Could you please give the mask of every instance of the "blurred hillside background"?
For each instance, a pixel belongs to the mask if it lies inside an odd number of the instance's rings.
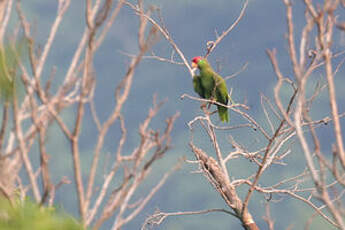
[[[292,70],[287,48],[285,7],[282,1],[272,0],[267,1],[250,0],[247,11],[237,27],[219,44],[208,59],[222,76],[228,76],[238,71],[248,62],[247,68],[237,76],[227,81],[228,88],[232,90],[232,97],[235,102],[246,103],[250,108],[248,113],[267,127],[260,99],[261,93],[273,99],[273,88],[277,82],[265,50],[277,48],[277,56],[283,75],[292,77]],[[200,102],[187,99],[181,100],[180,95],[187,94],[195,96],[188,70],[182,66],[145,58],[136,70],[132,89],[123,110],[129,136],[122,152],[131,152],[140,138],[137,129],[141,121],[146,117],[154,95],[163,100],[168,99],[153,122],[153,127],[164,129],[164,119],[179,111],[180,115],[172,131],[172,147],[167,153],[153,168],[153,172],[140,189],[147,191],[167,169],[171,168],[182,156],[194,161],[194,157],[188,145],[190,134],[187,123],[201,113]],[[154,5],[160,9],[164,22],[172,37],[188,59],[205,54],[207,41],[215,40],[215,32],[220,33],[236,20],[243,5],[243,0],[217,0],[213,1],[201,0],[144,0],[145,8]],[[138,19],[128,6],[124,6],[104,42],[96,53],[94,65],[97,82],[95,93],[95,104],[100,120],[104,120],[112,110],[114,103],[114,89],[126,72],[130,62],[129,58],[126,54],[136,54],[138,50],[137,41]],[[228,208],[223,200],[214,190],[202,174],[194,172],[199,170],[197,165],[185,163],[180,171],[175,172],[139,216],[122,229],[127,230],[139,229],[146,218],[158,209],[164,212],[189,211],[216,208]],[[65,74],[78,45],[85,26],[85,1],[72,0],[60,27],[43,71],[43,78],[48,77],[52,68],[56,66],[56,79]],[[241,229],[241,223],[235,218],[219,212],[205,215],[170,217],[155,229],[177,230],[181,229]],[[55,123],[48,131],[47,143],[52,180],[57,183],[64,174],[73,180],[73,170],[69,144]],[[281,229],[285,226],[293,225],[292,229],[301,229],[308,218],[315,212],[304,204],[284,196],[273,195],[271,203],[271,210],[276,229]],[[36,44],[45,43],[56,14],[57,1],[22,0],[23,10],[28,20],[32,22],[32,29]],[[266,180],[272,182],[293,176],[303,171],[305,166],[298,142],[291,142],[293,152],[286,159],[287,165],[276,165],[266,171],[259,183],[263,187]],[[230,135],[250,150],[256,149],[262,139],[253,128],[218,131],[221,148],[225,154],[233,149],[229,141]],[[98,133],[95,123],[84,123],[81,139],[80,151],[83,172],[87,172],[94,148],[94,133]],[[75,187],[71,185],[64,185],[56,194],[56,204],[67,212],[77,217],[78,209]],[[107,168],[107,158],[116,151],[117,144],[121,136],[118,121],[110,130],[111,135],[106,138],[100,166]],[[228,165],[232,178],[247,177],[257,169],[249,160],[234,160]],[[261,217],[265,215],[265,197],[261,194],[255,193],[249,209],[260,227],[266,230],[266,224]],[[311,113],[315,119],[320,119],[329,114],[326,89],[320,94],[318,104]],[[344,68],[340,68],[335,80],[338,91],[339,108],[340,112],[345,111]],[[293,9],[296,33],[300,32],[304,23],[304,6],[301,1],[295,0]],[[156,55],[169,58],[172,50],[168,42],[162,36],[152,50]],[[202,129],[196,129],[195,142],[211,154],[215,154],[211,143]],[[323,129],[320,138],[327,152],[334,138],[331,127]],[[333,45],[335,52],[344,50],[345,38],[343,33],[336,33]],[[66,122],[72,124],[74,120],[75,108],[69,108],[61,113]],[[310,229],[329,229],[329,225],[323,220],[316,218]],[[322,83],[326,82],[325,78],[321,75],[314,77],[310,83],[310,89],[315,88],[318,79]],[[230,111],[230,124],[240,124],[242,119]],[[37,145],[32,151],[31,158],[38,164]],[[282,98],[291,96],[291,90],[282,88]],[[111,218],[101,229],[110,229],[113,223]],[[101,169],[96,175],[99,183],[104,178]],[[9,25],[14,28],[18,22],[14,16]],[[215,114],[213,120],[215,124],[222,125]],[[344,10],[338,12],[340,18],[344,19]],[[242,186],[243,193],[248,190],[248,186]],[[92,116],[88,109],[85,117]],[[140,190],[135,196],[140,197]]]

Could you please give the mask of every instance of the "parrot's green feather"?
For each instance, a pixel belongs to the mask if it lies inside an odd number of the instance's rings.
[[[205,96],[203,88],[201,85],[201,81],[200,76],[197,75],[193,77],[193,86],[196,93],[198,93],[198,94],[201,98],[205,98]]]
[[[197,63],[200,71],[200,76],[193,76],[193,84],[195,92],[199,94],[200,97],[207,99],[215,100],[222,104],[227,105],[230,98],[228,94],[226,83],[223,78],[214,71],[206,59],[202,59]],[[217,105],[219,117],[222,122],[229,122],[228,110],[225,106]]]
[[[224,122],[229,122],[229,118],[227,108],[219,105],[217,105],[218,111],[219,116],[221,121]]]

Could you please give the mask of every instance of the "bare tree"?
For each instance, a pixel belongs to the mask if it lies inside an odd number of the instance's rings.
[[[86,1],[84,32],[71,60],[62,82],[57,89],[52,89],[57,83],[56,68],[52,68],[50,76],[44,76],[44,69],[48,69],[47,58],[52,49],[60,25],[69,9],[70,0],[59,0],[55,18],[46,41],[40,50],[40,44],[36,44],[32,29],[34,24],[27,19],[20,1],[6,0],[1,2],[0,46],[2,50],[2,60],[6,62],[5,44],[9,43],[17,58],[18,68],[10,69],[5,77],[15,83],[17,75],[25,91],[23,98],[19,98],[16,92],[4,102],[0,136],[0,193],[12,202],[16,198],[19,191],[22,201],[30,193],[38,204],[50,206],[54,204],[55,195],[63,184],[71,183],[76,187],[80,219],[84,226],[99,229],[110,217],[114,218],[112,229],[120,229],[138,215],[167,179],[172,172],[178,168],[179,163],[166,171],[152,188],[137,201],[133,200],[133,196],[138,188],[151,173],[153,164],[163,157],[170,147],[170,135],[178,113],[166,119],[165,131],[161,132],[150,127],[152,119],[156,116],[164,102],[153,98],[153,104],[138,129],[140,141],[130,154],[123,152],[123,147],[127,139],[126,118],[123,114],[122,109],[128,98],[135,72],[145,53],[152,48],[158,38],[158,32],[155,26],[151,26],[143,15],[139,15],[138,42],[139,52],[132,57],[126,72],[115,89],[114,98],[116,102],[110,113],[104,121],[98,117],[94,99],[97,77],[93,62],[98,50],[124,5],[125,1],[121,0],[116,2],[109,0]],[[55,185],[51,178],[49,155],[57,153],[47,151],[47,129],[56,122],[70,145],[70,151],[73,164],[74,179],[61,175],[62,180]],[[80,142],[82,128],[87,123],[93,122],[97,127],[97,133],[92,134],[94,142],[93,159],[86,172],[82,170]],[[105,138],[111,136],[110,128],[119,122],[119,131],[122,135],[108,162],[109,168],[103,169],[98,165],[103,153]],[[69,108],[75,108],[75,115],[73,125],[68,125],[60,113]],[[13,34],[9,32],[8,21],[11,15],[15,15],[20,25]],[[27,47],[27,59],[19,54],[15,41],[23,40]],[[38,146],[40,161],[39,166],[35,168],[32,158],[34,144]],[[23,167],[30,183],[28,184],[22,179],[19,172]],[[99,170],[104,172],[102,183],[96,182],[96,174]],[[115,189],[113,184],[116,177],[119,184]],[[142,1],[138,1],[138,8],[143,10]],[[86,116],[86,110],[91,111],[91,116]],[[150,14],[151,8],[144,13]],[[14,85],[14,92],[19,88]],[[19,38],[21,33],[25,39]]]
[[[51,76],[43,76],[47,67],[47,57],[51,50],[60,25],[70,5],[70,0],[59,0],[56,17],[46,41],[41,48],[35,42],[32,29],[33,23],[27,19],[19,1],[5,0],[0,3],[0,44],[2,60],[6,60],[4,52],[7,42],[15,54],[18,66],[5,70],[5,77],[14,83],[18,75],[25,92],[21,100],[15,92],[11,98],[3,103],[2,121],[0,131],[0,194],[9,200],[14,201],[18,190],[23,201],[29,193],[41,205],[53,206],[56,193],[63,190],[62,184],[71,183],[72,179],[61,175],[61,181],[55,185],[51,180],[49,154],[47,148],[47,131],[55,122],[68,141],[73,165],[73,184],[76,188],[80,218],[83,226],[98,230],[108,219],[113,219],[112,229],[121,229],[138,215],[167,180],[170,174],[179,167],[179,163],[167,170],[156,184],[138,200],[134,200],[135,193],[151,172],[153,164],[163,157],[170,147],[170,135],[178,113],[168,118],[163,132],[150,128],[150,123],[164,103],[154,97],[152,107],[138,128],[140,140],[130,154],[124,153],[123,148],[128,136],[123,106],[127,101],[138,65],[145,58],[184,66],[192,78],[194,73],[183,51],[173,39],[159,11],[154,7],[145,8],[142,0],[134,1],[119,0],[115,3],[111,0],[86,1],[84,32],[76,49],[61,84],[56,90],[51,87],[57,80],[55,76],[56,69],[51,69]],[[225,105],[233,115],[239,117],[243,123],[220,126],[213,122],[211,106],[219,103],[212,100],[201,99],[187,94],[180,96],[197,102],[210,103],[210,107],[202,107],[204,114],[197,116],[188,123],[190,135],[189,145],[196,160],[186,160],[191,164],[198,166],[200,174],[204,175],[224,201],[228,209],[214,208],[170,213],[158,211],[146,219],[141,229],[160,224],[169,216],[200,215],[212,212],[221,212],[239,220],[245,230],[259,229],[256,213],[249,206],[255,193],[263,194],[266,200],[263,220],[267,223],[268,229],[275,229],[275,223],[270,212],[270,203],[275,195],[294,199],[312,208],[315,213],[305,222],[305,229],[309,229],[312,222],[316,216],[323,218],[332,228],[345,229],[343,205],[345,157],[341,124],[340,120],[345,114],[339,111],[335,78],[344,61],[342,52],[336,53],[333,48],[334,34],[345,30],[344,23],[337,21],[336,13],[345,2],[337,0],[325,0],[321,6],[309,0],[304,0],[305,14],[305,23],[301,33],[296,33],[293,12],[293,3],[289,0],[283,0],[286,10],[288,55],[291,61],[288,65],[294,76],[290,77],[281,70],[276,49],[266,50],[278,83],[274,87],[274,99],[260,95],[262,111],[266,120],[261,121],[252,114],[249,106],[244,102]],[[115,89],[115,105],[104,121],[99,118],[94,99],[97,79],[94,62],[98,50],[123,7],[131,9],[138,21],[138,54],[127,54],[131,60],[122,79]],[[93,122],[98,129],[95,135],[92,161],[87,172],[82,171],[80,143],[84,122]],[[105,170],[101,185],[97,188],[96,175],[100,170],[100,163],[106,138],[111,136],[110,129],[115,123],[119,124],[121,136],[109,162],[111,168]],[[291,177],[277,176],[275,182],[265,180],[263,187],[264,173],[276,165],[289,166],[287,156],[296,157],[302,151],[306,167]],[[239,24],[246,12],[248,1],[245,1],[238,16],[225,31],[206,44],[205,58],[209,57],[217,47]],[[329,114],[322,118],[315,118],[311,112],[324,90],[328,91]],[[253,172],[250,176],[234,177],[229,167],[235,158],[248,162]],[[322,151],[319,134],[330,122],[335,139],[330,149]],[[160,34],[171,47],[172,53],[169,58],[157,56],[152,50]],[[246,129],[249,138],[261,140],[254,149],[244,145],[245,141],[228,134],[235,129]],[[206,151],[208,144],[196,145],[195,138],[198,129],[204,130],[205,135],[211,142],[213,152]],[[28,66],[16,47],[21,32],[27,46]],[[68,108],[75,108],[74,121],[71,126],[62,118],[61,113]],[[326,79],[311,92],[307,85],[316,73]],[[20,26],[9,36],[8,20],[14,14],[19,18]],[[40,161],[36,168],[29,156],[33,154],[34,145],[38,146]],[[233,148],[224,152],[219,140],[228,138]],[[20,176],[19,171],[23,168],[28,178],[28,185]],[[241,70],[225,79],[237,76],[247,67],[246,63]],[[247,189],[244,196],[240,196],[239,191],[243,186]],[[283,98],[281,94],[282,88],[291,94]],[[115,180],[119,181],[116,189],[112,184]],[[292,146],[296,143],[300,146],[297,150]],[[92,116],[86,116],[89,110]]]
[[[232,211],[221,209],[213,209],[197,211],[168,213],[159,211],[147,219],[143,226],[143,230],[149,225],[159,224],[167,217],[171,216],[204,214],[211,212],[224,212],[236,217],[241,221],[244,229],[259,229],[253,216],[248,207],[254,192],[258,192],[269,196],[266,203],[266,214],[263,218],[267,224],[269,229],[274,229],[274,221],[271,217],[269,203],[273,195],[286,196],[299,201],[311,207],[316,212],[305,224],[306,229],[310,229],[310,224],[317,215],[323,218],[332,226],[341,229],[345,229],[343,199],[344,191],[344,152],[342,132],[340,120],[345,114],[338,111],[336,90],[334,79],[344,60],[334,62],[344,54],[332,51],[332,45],[336,28],[344,30],[343,23],[337,22],[335,12],[343,2],[325,0],[322,6],[314,5],[311,1],[305,0],[305,26],[300,34],[296,34],[294,28],[292,4],[289,0],[283,0],[286,7],[288,53],[291,60],[291,69],[295,78],[289,78],[280,69],[276,55],[276,49],[266,51],[278,81],[274,89],[274,99],[261,95],[261,103],[266,122],[262,124],[250,115],[250,108],[244,104],[237,103],[227,106],[231,111],[241,117],[246,123],[219,127],[213,123],[210,117],[211,112],[203,108],[205,116],[198,116],[188,123],[191,131],[190,147],[194,154],[199,165],[202,173],[221,196]],[[265,181],[266,187],[258,185],[262,178],[263,173],[274,165],[287,165],[284,161],[288,155],[297,155],[291,144],[295,142],[299,143],[305,159],[306,168],[291,178],[276,178],[279,182],[273,184],[269,181]],[[228,130],[247,128],[257,131],[255,135],[263,139],[258,145],[256,150],[251,151],[234,137],[230,136],[229,140],[235,150],[226,153],[222,153],[218,140],[227,136]],[[233,176],[229,173],[228,164],[234,159],[242,158],[254,163],[255,173],[247,177],[232,180]],[[332,123],[335,137],[333,147],[327,151],[333,153],[331,158],[327,152],[322,152],[318,135],[327,123]],[[316,106],[314,102],[320,98],[320,93],[328,88],[329,115],[321,119],[315,119],[309,112]],[[216,157],[194,144],[194,133],[197,125],[204,129],[213,146]],[[246,8],[246,2],[238,19],[220,36],[216,35],[216,40],[208,42],[205,57],[209,56],[219,42],[238,24]],[[182,53],[169,35],[164,25],[160,25],[151,18],[150,22],[160,27],[160,30],[181,58],[187,69],[191,70]],[[322,85],[318,84],[313,92],[307,91],[307,82],[316,72],[326,78],[326,83]],[[243,186],[249,186],[244,199],[239,199],[238,188]],[[187,98],[197,101],[220,104],[211,100],[201,99],[185,94],[181,98]],[[289,97],[282,100],[280,92],[282,88],[287,89],[291,92]],[[174,63],[173,59],[151,56],[159,60]],[[254,138],[248,131],[248,138]],[[296,40],[300,46],[296,49]],[[313,96],[307,98],[307,92]],[[314,27],[318,33],[313,33]],[[312,182],[311,186],[306,183]]]

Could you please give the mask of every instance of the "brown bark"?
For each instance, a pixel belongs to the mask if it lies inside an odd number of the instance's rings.
[[[224,200],[228,205],[236,214],[236,215],[242,223],[244,229],[249,230],[259,230],[259,229],[249,211],[247,209],[243,214],[242,211],[243,204],[241,200],[238,196],[234,186],[232,186],[227,176],[223,172],[223,171],[219,165],[216,160],[209,156],[202,150],[198,148],[192,143],[190,143],[192,150],[196,156],[199,161],[206,176],[210,182],[216,189],[220,194]]]

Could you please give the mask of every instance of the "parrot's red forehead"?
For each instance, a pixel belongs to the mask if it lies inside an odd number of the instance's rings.
[[[192,60],[193,63],[197,64],[202,58],[201,56],[196,56],[198,57],[194,57]]]

